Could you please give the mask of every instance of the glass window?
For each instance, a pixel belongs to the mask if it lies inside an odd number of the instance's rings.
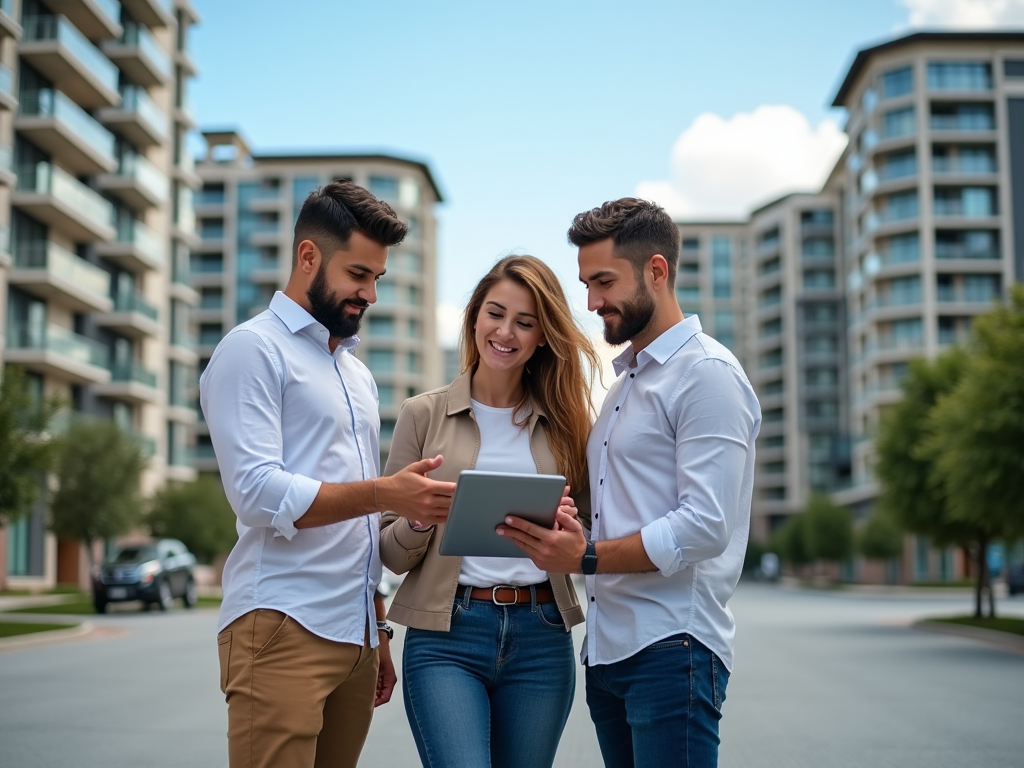
[[[835,287],[835,274],[833,270],[805,270],[803,277],[803,284],[805,288],[820,289],[829,289]]]
[[[397,296],[397,287],[395,283],[388,281],[382,280],[377,283],[377,303],[381,305],[392,305],[396,302]]]
[[[381,337],[389,337],[394,335],[395,329],[395,323],[394,318],[389,316],[379,317],[370,316],[368,324],[368,331],[370,335]]]
[[[731,239],[727,237],[714,237],[712,240],[712,256],[721,258],[727,261],[731,257],[732,247]]]
[[[907,66],[899,69],[889,71],[882,75],[882,90],[884,98],[894,98],[912,92],[913,88],[913,70],[911,66]]]
[[[681,248],[682,252],[695,252],[699,250],[700,246],[700,242],[699,238],[693,237],[687,237],[682,239]]]
[[[371,349],[368,354],[368,366],[373,373],[386,373],[394,371],[394,351],[389,349]]]
[[[295,177],[292,182],[292,195],[295,212],[296,217],[308,195],[319,186],[319,179],[316,177]]]
[[[413,318],[408,319],[408,336],[412,339],[418,339],[422,337],[422,325],[419,319]]]
[[[805,239],[802,245],[802,255],[805,257],[820,258],[831,257],[835,256],[834,240],[831,238],[814,237]]]
[[[1024,77],[1024,60],[1012,60],[1008,59],[1004,61],[1004,76],[1010,78],[1019,78]]]
[[[388,201],[397,201],[399,194],[399,183],[397,178],[388,176],[370,176],[369,181],[369,190],[372,194],[380,199]]]
[[[933,130],[940,131],[986,131],[993,130],[995,126],[993,106],[989,104],[933,104],[931,110],[930,125]]]
[[[378,390],[378,398],[380,406],[387,406],[395,404],[395,390],[394,386],[386,384],[381,385],[379,384],[377,388]]]
[[[717,334],[725,331],[732,332],[735,328],[735,313],[731,311],[716,311],[714,314],[714,327]]]
[[[883,242],[883,249],[885,253],[885,262],[890,263],[905,263],[918,261],[920,252],[920,240],[917,232],[891,236]]]
[[[380,438],[382,441],[391,440],[394,434],[394,430],[397,422],[393,419],[381,419],[380,432]]]
[[[421,358],[419,353],[414,351],[409,351],[406,356],[406,370],[410,373],[419,373],[421,369]]]
[[[398,198],[399,205],[409,208],[417,206],[420,201],[420,190],[419,185],[414,179],[405,177],[399,181]]]
[[[883,114],[883,138],[893,138],[913,134],[915,130],[915,112],[913,107],[907,107],[901,109],[891,110]]]
[[[928,89],[933,90],[946,90],[967,91],[988,90],[992,89],[992,75],[990,63],[972,62],[941,62],[929,64],[927,73],[928,81]]]
[[[886,155],[880,165],[879,174],[879,179],[883,181],[914,176],[917,172],[916,151],[910,150]]]
[[[881,216],[882,220],[888,222],[916,217],[918,213],[918,201],[917,190],[893,194],[885,198],[884,208]]]
[[[697,286],[680,286],[676,288],[676,294],[678,302],[698,301],[700,297],[700,288]]]

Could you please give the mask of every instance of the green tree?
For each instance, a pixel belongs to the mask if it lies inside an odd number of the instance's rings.
[[[61,406],[58,400],[45,400],[33,396],[21,368],[7,366],[0,377],[0,528],[29,511],[40,496],[43,477],[52,465],[58,445],[46,432],[48,425]]]
[[[145,522],[154,536],[180,539],[201,562],[210,563],[218,556],[228,553],[237,539],[236,518],[225,496],[221,482],[217,478],[202,477],[193,482],[168,486],[155,495]]]
[[[857,548],[865,558],[880,560],[888,560],[901,556],[903,549],[903,532],[888,516],[875,512],[864,523],[857,538]]]
[[[769,548],[778,554],[781,560],[798,569],[814,561],[813,553],[808,549],[808,537],[805,530],[806,526],[806,517],[802,512],[790,516],[773,536]]]
[[[51,501],[51,527],[58,536],[77,539],[86,544],[90,567],[94,565],[92,547],[95,541],[126,533],[138,522],[141,512],[140,475],[148,462],[139,443],[111,421],[73,421],[64,436],[55,471],[58,488]]]
[[[987,545],[996,540],[1014,538],[1024,533],[1024,286],[1018,284],[1013,287],[1009,301],[976,318],[972,332],[972,355],[970,365],[953,390],[940,399],[928,416],[928,435],[922,452],[934,457],[935,481],[942,488],[948,503],[948,517],[958,525],[966,526],[974,532],[976,561],[979,578],[976,585],[976,617],[981,615],[982,591],[988,591],[989,616],[995,616],[995,603],[986,561]]]
[[[931,537],[938,545],[959,544],[972,540],[973,530],[949,516],[946,489],[935,477],[933,452],[922,447],[929,436],[927,417],[940,397],[951,392],[962,377],[968,365],[968,356],[964,350],[954,347],[931,361],[922,358],[911,360],[901,384],[903,398],[882,416],[876,441],[874,473],[880,484],[879,511],[900,527],[910,532]]]
[[[851,515],[848,510],[835,504],[827,495],[815,494],[810,499],[803,513],[804,517],[803,533],[806,541],[806,549],[812,559],[839,562],[853,555],[853,528]]]

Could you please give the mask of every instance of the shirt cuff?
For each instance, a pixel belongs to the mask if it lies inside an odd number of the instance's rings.
[[[663,517],[642,528],[640,532],[643,545],[649,558],[663,576],[670,576],[688,565],[683,559],[682,553],[679,549],[669,521],[667,517]]]
[[[277,510],[264,510],[273,516],[271,524],[276,530],[275,536],[281,536],[290,541],[298,530],[294,524],[310,507],[320,490],[322,482],[300,475],[294,475]]]

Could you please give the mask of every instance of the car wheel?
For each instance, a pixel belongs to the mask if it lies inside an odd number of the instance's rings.
[[[95,599],[94,604],[95,612],[98,614],[103,614],[107,613],[107,602],[99,599]]]
[[[159,585],[158,590],[158,600],[157,605],[161,611],[167,611],[173,605],[173,594],[169,582],[166,580],[162,580]]]
[[[195,580],[189,579],[186,586],[185,592],[183,596],[183,603],[186,608],[194,608],[198,602],[198,598],[196,590]]]

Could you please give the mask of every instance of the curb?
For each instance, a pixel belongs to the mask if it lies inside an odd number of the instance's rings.
[[[910,628],[921,631],[979,641],[994,645],[1004,650],[1015,653],[1024,654],[1024,636],[988,629],[929,620],[920,620],[911,623]]]
[[[0,639],[0,653],[63,642],[79,638],[91,633],[95,627],[91,622],[87,621],[76,625],[70,625],[67,629],[46,631]]]

